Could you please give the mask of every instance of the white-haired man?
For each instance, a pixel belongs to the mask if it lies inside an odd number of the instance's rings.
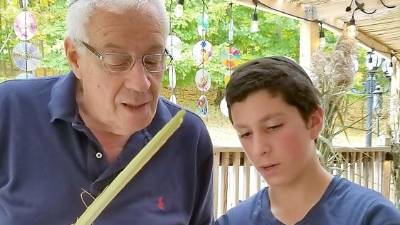
[[[165,51],[165,40],[168,33],[168,23],[163,0],[78,0],[69,2],[67,18],[67,36],[64,43],[66,56],[72,71],[65,76],[34,80],[10,81],[0,84],[0,225],[68,225],[73,223],[94,199],[180,108],[159,96],[163,72],[171,56]],[[211,181],[212,161],[212,146],[207,130],[199,117],[188,112],[181,127],[169,140],[162,149],[119,194],[95,221],[95,225],[133,225],[181,224],[206,225],[212,223],[212,185]]]

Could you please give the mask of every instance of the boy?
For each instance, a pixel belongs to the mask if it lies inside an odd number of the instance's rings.
[[[241,66],[233,73],[230,81],[227,86],[226,97],[230,119],[239,136],[242,145],[249,159],[267,182],[269,186],[238,205],[216,221],[217,225],[336,225],[400,225],[400,213],[393,204],[374,191],[364,188],[345,179],[332,176],[320,165],[315,148],[315,142],[323,126],[323,110],[320,105],[318,93],[305,71],[293,61],[283,57],[267,57],[251,61]]]

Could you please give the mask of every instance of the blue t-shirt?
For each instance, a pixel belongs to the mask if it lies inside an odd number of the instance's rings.
[[[296,225],[400,225],[400,212],[393,204],[378,193],[372,190],[362,187],[343,178],[334,177],[327,189],[320,200],[305,216],[302,220],[296,223]],[[275,218],[271,211],[268,193],[268,189],[265,188],[250,198],[242,202],[237,206],[228,211],[227,214],[221,217],[216,221],[215,225],[285,225]]]
[[[78,116],[75,100],[75,76],[71,73],[66,76],[42,79],[9,81],[0,84],[0,225],[71,225],[85,210],[85,205],[92,202],[90,195],[97,196],[148,142],[181,108],[160,97],[156,114],[149,126],[131,136],[118,157],[113,163],[109,164],[103,154],[102,146]],[[212,144],[205,126],[201,119],[193,113],[187,112],[183,123],[162,148],[105,209],[93,225],[207,225],[212,224]]]

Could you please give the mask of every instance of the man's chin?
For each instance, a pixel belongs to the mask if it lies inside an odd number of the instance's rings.
[[[149,125],[153,119],[155,114],[155,110],[150,107],[150,104],[144,104],[143,106],[137,107],[128,107],[130,106],[121,107],[117,114],[113,124],[110,125],[113,127],[113,133],[120,135],[131,135],[143,129]]]
[[[113,126],[115,127],[114,132],[116,134],[125,136],[129,136],[145,128],[151,123],[152,119],[153,118],[149,115],[145,116],[139,116],[118,122],[120,124],[117,126]]]

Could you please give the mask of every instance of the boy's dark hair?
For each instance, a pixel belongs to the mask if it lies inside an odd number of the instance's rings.
[[[266,57],[252,60],[240,66],[234,71],[226,88],[226,99],[229,112],[229,117],[232,123],[231,112],[231,106],[236,102],[242,101],[252,93],[261,90],[266,90],[273,95],[280,95],[286,103],[297,108],[303,119],[306,123],[312,113],[320,104],[320,100],[318,91],[314,86],[311,80],[305,71],[295,62],[285,57],[274,56],[272,57]]]

